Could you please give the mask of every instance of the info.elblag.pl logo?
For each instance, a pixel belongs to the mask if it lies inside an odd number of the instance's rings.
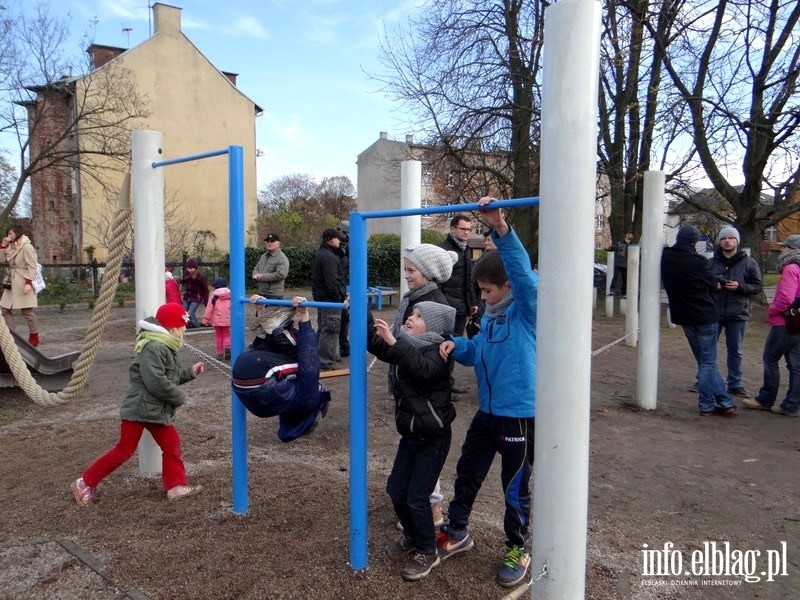
[[[730,542],[704,541],[700,547],[690,552],[678,550],[672,542],[665,542],[662,549],[650,549],[648,544],[642,544],[642,586],[694,585],[698,586],[711,585],[737,586],[744,583],[772,582],[778,577],[787,576],[787,543],[783,541],[779,542],[780,548],[764,550],[734,548]]]

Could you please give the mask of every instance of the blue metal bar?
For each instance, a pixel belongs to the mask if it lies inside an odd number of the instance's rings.
[[[185,156],[178,158],[155,162],[152,163],[152,167],[155,168],[162,167],[170,165],[183,163],[221,155],[229,153],[232,148],[242,148],[239,146],[231,146],[231,147],[199,154]],[[229,170],[230,168],[230,162],[229,164]]]
[[[230,287],[232,297],[242,297],[245,293],[244,268],[245,263],[244,214],[244,179],[243,148],[239,146],[230,146],[225,152],[229,154],[229,179]],[[247,434],[246,425],[246,408],[231,389],[232,468],[233,492],[233,512],[239,514],[247,513],[248,508]],[[245,308],[243,303],[231,303],[231,365],[238,356],[245,351]],[[219,154],[208,153],[202,156],[213,156]]]
[[[364,291],[351,296],[350,342],[351,346],[350,365],[350,564],[357,572],[367,569],[367,373],[366,350],[367,322],[367,231],[365,218],[358,213],[350,213],[350,261],[351,289]]]
[[[366,213],[360,213],[362,218],[369,219],[407,216],[412,215],[420,215],[437,214],[455,212],[465,212],[478,211],[483,209],[476,203],[462,204],[409,209],[400,209],[380,211],[373,211]],[[510,200],[499,200],[492,203],[491,208],[516,208],[527,205],[537,205],[539,202],[539,197],[527,197]]]
[[[308,300],[300,304],[300,306],[329,309],[344,309],[346,304],[342,303],[316,301],[310,301]],[[276,306],[293,306],[292,300],[267,299],[263,298],[257,300],[254,304]],[[244,304],[251,304],[250,299],[246,297],[239,298],[239,303]]]

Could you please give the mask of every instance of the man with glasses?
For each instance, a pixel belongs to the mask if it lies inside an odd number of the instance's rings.
[[[468,317],[475,314],[479,308],[472,280],[472,262],[467,241],[472,231],[472,225],[469,217],[465,215],[456,215],[450,221],[450,232],[444,242],[439,245],[446,250],[456,252],[459,258],[454,265],[450,279],[439,285],[450,306],[456,308],[456,317],[453,335],[463,336]],[[465,393],[466,389],[452,383],[452,368],[455,364],[451,362],[451,376],[452,392],[457,393]]]

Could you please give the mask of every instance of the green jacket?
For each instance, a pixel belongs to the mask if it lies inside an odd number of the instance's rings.
[[[170,425],[173,421],[176,407],[183,405],[187,399],[184,393],[178,386],[195,378],[191,369],[183,367],[178,357],[177,351],[162,343],[151,341],[142,348],[129,368],[130,384],[126,395],[121,404],[120,417],[125,420]],[[144,328],[153,331],[167,332],[162,328],[147,322]],[[146,322],[140,321],[140,327]]]

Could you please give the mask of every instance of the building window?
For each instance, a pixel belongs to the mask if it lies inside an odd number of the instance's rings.
[[[602,214],[597,214],[596,217],[596,232],[602,232],[604,227],[604,215]]]
[[[55,205],[54,201],[49,201],[49,209],[51,210],[55,210]]]
[[[430,169],[424,169],[422,173],[422,184],[426,186],[431,186],[433,183],[433,178],[432,173]]]
[[[447,177],[447,187],[451,187],[449,188],[455,187],[457,180],[457,175],[456,171],[449,171]]]
[[[778,242],[778,232],[775,226],[767,228],[764,232],[764,239],[766,242],[770,242],[774,243]]]

